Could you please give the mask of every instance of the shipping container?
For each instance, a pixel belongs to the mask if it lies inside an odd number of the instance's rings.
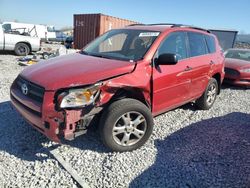
[[[76,49],[80,49],[82,48],[97,37],[111,29],[115,29],[125,27],[125,26],[138,23],[138,22],[128,20],[110,16],[101,14],[76,14],[78,15],[74,15],[74,45]]]

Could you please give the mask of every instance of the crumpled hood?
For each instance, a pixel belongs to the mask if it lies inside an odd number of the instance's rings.
[[[56,90],[62,88],[66,88],[80,85],[84,85],[93,84],[101,80],[131,72],[134,70],[135,63],[126,61],[114,60],[96,57],[85,55],[78,53],[62,56],[45,61],[42,61],[36,64],[26,68],[22,71],[21,76],[26,79],[45,88],[45,90]]]
[[[248,61],[236,59],[230,58],[226,58],[225,61],[225,67],[234,69],[238,69],[238,70],[243,68],[248,67],[250,68],[250,62]]]

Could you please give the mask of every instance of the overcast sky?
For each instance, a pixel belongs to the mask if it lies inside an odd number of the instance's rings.
[[[86,0],[43,0],[39,1],[31,0],[24,0],[20,1],[16,0],[0,0],[0,21],[10,21],[17,20],[20,22],[26,22],[30,23],[54,25],[58,29],[65,26],[73,26],[73,14],[97,13],[101,13],[144,23],[180,23],[193,25],[208,28],[212,28],[235,29],[241,32],[250,33],[250,25],[249,23],[250,13],[249,9],[250,5],[250,0],[240,0],[236,1],[224,0],[212,0],[208,1],[192,0],[173,0],[169,1],[165,0],[153,0],[149,1],[143,0]]]

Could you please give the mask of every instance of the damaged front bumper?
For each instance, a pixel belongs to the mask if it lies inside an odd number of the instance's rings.
[[[76,137],[85,133],[86,133],[88,126],[95,115],[96,114],[101,111],[102,108],[93,106],[93,105],[80,109],[74,109],[70,110],[64,109],[57,111],[53,102],[54,100],[55,92],[49,91],[44,92],[43,100],[42,102],[38,102],[23,94],[19,87],[13,84],[11,88],[11,92],[10,94],[12,103],[15,108],[26,120],[30,124],[40,132],[46,136],[53,141],[60,143],[65,139],[68,140],[72,140]]]

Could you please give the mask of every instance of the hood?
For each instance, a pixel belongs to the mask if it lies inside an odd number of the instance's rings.
[[[238,70],[243,68],[244,67],[250,67],[250,62],[248,61],[236,59],[230,58],[226,58],[225,61],[225,67],[233,69],[238,69]]]
[[[42,61],[23,70],[21,74],[22,77],[30,81],[43,87],[47,90],[56,90],[62,88],[66,88],[80,85],[84,85],[93,84],[101,80],[131,72],[134,70],[135,63],[124,61],[108,59],[96,57],[85,55],[78,53],[62,56],[45,61]]]

